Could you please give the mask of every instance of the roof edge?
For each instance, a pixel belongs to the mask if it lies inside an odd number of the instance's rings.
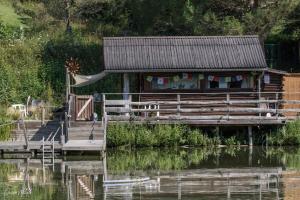
[[[104,70],[108,73],[139,73],[144,72],[142,73],[153,72],[220,72],[241,71],[241,72],[248,71],[254,71],[261,72],[266,71],[269,69],[267,68],[248,68],[244,69],[160,69],[142,70]]]
[[[222,35],[218,36],[126,36],[122,37],[118,36],[119,37],[103,37],[103,40],[107,40],[122,39],[148,39],[146,38],[153,39],[159,39],[157,38],[166,39],[183,38],[187,39],[190,38],[192,39],[197,38],[259,38],[259,36],[257,35],[225,35]]]

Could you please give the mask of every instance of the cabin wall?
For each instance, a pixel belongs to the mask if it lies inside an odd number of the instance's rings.
[[[259,99],[259,95],[263,99],[273,100],[282,98],[283,85],[282,83],[283,79],[283,75],[281,74],[270,72],[261,73],[243,72],[208,72],[202,73],[204,78],[198,82],[198,87],[194,89],[152,89],[151,87],[152,81],[146,79],[150,77],[171,77],[177,75],[181,73],[144,73],[140,75],[141,85],[140,85],[142,93],[139,98],[140,101],[175,101],[179,98],[183,101],[200,101],[227,100],[229,92],[230,100],[255,100]],[[228,88],[224,89],[218,88],[208,88],[209,81],[208,80],[208,76],[227,77],[231,77],[239,75],[246,77],[252,77],[251,87],[247,88]],[[274,108],[280,105],[266,104],[262,105],[252,104],[244,104],[240,105],[234,105],[239,108],[243,107],[252,108],[250,107],[256,108],[259,106],[263,108]],[[259,76],[261,79],[261,96],[258,91],[259,91],[258,82]],[[182,105],[181,108],[197,108],[193,105]],[[195,115],[203,114],[210,115],[209,111],[208,113],[195,113]],[[223,107],[227,104],[221,105],[219,104],[213,107]],[[174,108],[172,106],[168,106],[167,108]],[[176,94],[181,93],[180,97]],[[268,75],[268,78],[263,77]],[[239,115],[239,112],[234,114]],[[205,105],[200,107],[206,107]],[[224,114],[223,112],[218,114]]]
[[[152,82],[146,79],[152,77],[170,77],[175,76],[181,73],[146,73],[141,75],[141,83],[142,93],[140,97],[140,101],[177,101],[179,97],[181,101],[200,101],[227,100],[227,94],[235,92],[246,92],[243,94],[230,94],[230,100],[249,100],[258,98],[257,89],[257,79],[260,74],[252,74],[249,72],[227,72],[211,73],[202,73],[204,77],[203,79],[198,81],[198,87],[194,89],[162,89],[156,90],[151,88]],[[252,83],[250,88],[229,88],[225,89],[217,88],[208,88],[208,76],[224,77],[232,77],[238,75],[252,77]],[[201,113],[194,113],[188,115],[197,115],[224,114],[226,113],[219,113],[203,112]],[[236,105],[236,107],[258,107],[254,104],[248,105],[244,104],[242,105]],[[181,105],[181,108],[198,108],[197,106],[193,105]],[[168,109],[174,109],[176,106],[168,106],[164,105],[163,108]],[[223,107],[227,105],[220,104],[213,107]],[[207,106],[203,105],[202,108],[211,107],[211,105]],[[180,96],[176,95],[181,92]],[[159,113],[162,115],[167,113]],[[236,113],[237,116],[240,113]]]

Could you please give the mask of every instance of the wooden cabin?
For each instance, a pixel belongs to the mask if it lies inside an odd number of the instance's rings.
[[[123,73],[123,104],[131,104],[123,109],[117,108],[120,104],[113,106],[114,102],[106,102],[108,113],[132,113],[139,116],[150,116],[145,113],[148,108],[156,117],[171,116],[194,116],[194,118],[184,118],[190,120],[198,118],[203,120],[207,119],[205,124],[219,123],[226,116],[235,120],[234,125],[243,118],[245,123],[261,124],[264,118],[276,117],[274,122],[266,121],[262,123],[285,123],[286,118],[278,119],[285,116],[284,111],[278,112],[284,105],[284,88],[283,80],[289,79],[290,74],[285,72],[268,68],[265,57],[263,48],[258,36],[222,36],[204,37],[200,36],[186,37],[180,36],[176,37],[112,37],[104,38],[104,60],[106,73]],[[130,88],[135,88],[139,92],[130,95]],[[135,77],[134,87],[130,83],[129,77]],[[293,117],[298,116],[298,110],[294,110]],[[250,118],[246,116],[255,116],[260,118]],[[255,122],[249,122],[249,119],[255,119]],[[213,117],[215,121],[207,121]]]

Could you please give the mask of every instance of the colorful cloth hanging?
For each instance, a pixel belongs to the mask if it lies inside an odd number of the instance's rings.
[[[236,82],[236,77],[234,76],[231,77],[231,82]]]
[[[264,83],[266,84],[270,84],[270,75],[269,74],[265,74],[264,77]]]
[[[188,73],[188,80],[192,80],[193,78],[193,74],[192,73]]]
[[[220,77],[219,88],[223,89],[227,88],[228,83],[226,82],[225,81],[225,77]]]
[[[242,75],[237,75],[236,77],[236,81],[242,81],[243,79]]]
[[[160,77],[157,79],[157,84],[159,85],[163,85],[164,83],[164,78]]]
[[[231,77],[225,77],[225,82],[229,83],[230,81],[231,83]]]
[[[209,75],[208,77],[208,81],[213,81],[214,80],[214,76]]]
[[[182,73],[182,78],[184,79],[188,79],[189,77],[188,73]]]
[[[214,77],[213,81],[218,82],[219,82],[220,78],[221,77],[215,76]]]
[[[173,77],[173,81],[176,82],[178,82],[180,79],[181,78],[177,75]]]
[[[169,78],[164,78],[164,81],[163,81],[165,85],[169,83]]]
[[[198,80],[203,80],[204,79],[204,75],[203,74],[199,74],[198,76]]]
[[[152,82],[153,78],[152,76],[147,76],[146,80],[149,82]]]

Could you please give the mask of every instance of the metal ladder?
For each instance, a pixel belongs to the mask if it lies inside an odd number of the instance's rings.
[[[56,131],[52,137],[51,139],[51,137],[52,133],[45,141],[45,139],[43,136],[42,143],[42,158],[43,172],[45,168],[45,166],[50,166],[52,167],[52,171],[54,172],[55,156],[55,138],[61,127],[59,127]],[[49,162],[44,162],[47,161]]]

